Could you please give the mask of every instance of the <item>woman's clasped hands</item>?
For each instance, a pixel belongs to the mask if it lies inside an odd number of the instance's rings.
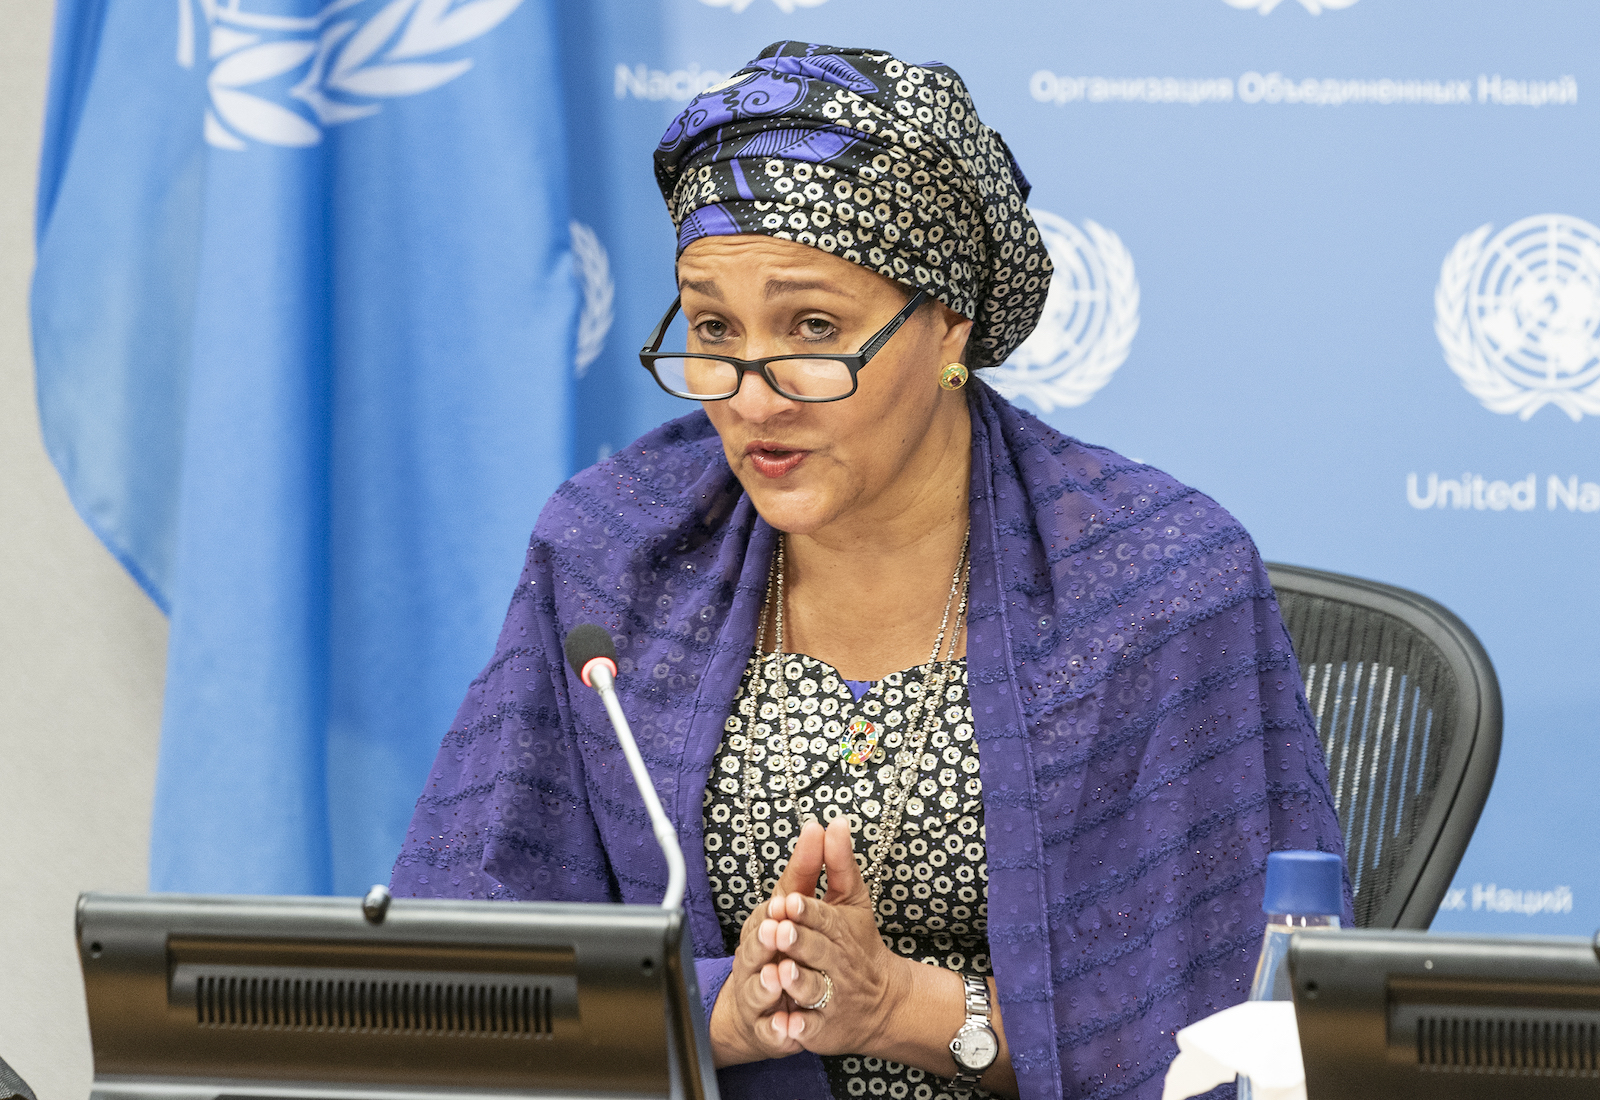
[[[718,1066],[785,1056],[806,1050],[821,1054],[888,1052],[899,1045],[893,1031],[916,987],[917,972],[934,969],[893,954],[880,938],[872,911],[869,891],[856,863],[848,821],[841,815],[826,830],[813,820],[804,826],[772,900],[759,907],[744,924],[732,971],[715,1005],[709,1027]],[[819,901],[815,893],[823,869],[827,872],[827,894]]]
[[[744,924],[730,974],[714,1006],[709,1028],[717,1067],[788,1056],[804,1050],[819,1054],[856,1054],[879,1057],[947,1077],[958,1071],[948,1045],[965,1020],[964,983],[955,972],[897,955],[879,938],[869,889],[855,860],[848,820],[841,815],[825,829],[814,821],[805,824],[772,899],[757,909]],[[1015,1097],[1017,1089],[998,1005],[991,1004],[991,1022],[1000,1043],[1000,1055],[980,1083],[988,1090]],[[820,901],[814,894],[824,869],[827,873],[827,891]]]

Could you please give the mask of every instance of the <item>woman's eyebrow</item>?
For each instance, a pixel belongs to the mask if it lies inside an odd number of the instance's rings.
[[[819,290],[835,293],[840,293],[838,288],[830,282],[807,280],[792,280],[770,279],[766,283],[764,293],[766,298],[770,299],[788,293]]]
[[[803,280],[769,279],[764,288],[764,295],[768,300],[785,294],[810,291],[821,291],[837,294],[843,293],[837,286],[830,282],[821,280]],[[691,280],[683,280],[679,285],[680,291],[693,291],[704,295],[717,301],[723,301],[723,295],[714,280]]]
[[[679,284],[680,292],[684,290],[690,290],[704,295],[720,302],[724,299],[714,280],[685,280]]]

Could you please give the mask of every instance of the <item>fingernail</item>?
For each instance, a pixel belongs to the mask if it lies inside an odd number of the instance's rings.
[[[803,1033],[806,1021],[804,1016],[797,1015],[795,1019],[795,1025],[794,1038],[799,1038]]]
[[[783,1025],[778,1019],[775,1014],[771,1019],[773,1028],[776,1033],[782,1037],[785,1033],[785,1029]]]
[[[804,904],[805,904],[803,896],[797,896],[796,907],[797,915],[803,914],[804,910]]]

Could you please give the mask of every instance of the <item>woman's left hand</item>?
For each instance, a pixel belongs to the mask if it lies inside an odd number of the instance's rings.
[[[782,960],[768,964],[796,1008],[780,1014],[786,1034],[812,1053],[826,1054],[886,1052],[902,1045],[891,1035],[918,983],[916,971],[934,970],[895,954],[881,940],[871,908],[870,893],[856,863],[848,821],[841,815],[825,830],[813,821],[803,828],[791,862],[803,864],[821,863],[827,870],[827,890],[823,900],[796,891],[768,902],[768,917],[758,929],[761,944],[782,954]],[[823,1009],[807,1010],[826,996],[831,978],[832,995]]]
[[[757,930],[758,942],[777,957],[762,967],[763,983],[780,985],[790,1005],[769,1017],[779,1035],[816,1054],[858,1054],[880,1057],[948,1078],[958,1070],[948,1045],[966,1019],[964,982],[956,972],[896,955],[879,936],[868,889],[856,862],[847,818],[839,817],[825,830],[813,821],[803,828],[784,878],[792,889],[773,898]],[[1000,1009],[991,989],[991,1023],[1000,1045],[999,1055],[980,1081],[983,1089],[1013,1098],[1018,1094]],[[820,902],[814,895],[820,871],[826,868],[829,888]],[[832,995],[822,1007],[809,1010],[827,995],[831,980]]]

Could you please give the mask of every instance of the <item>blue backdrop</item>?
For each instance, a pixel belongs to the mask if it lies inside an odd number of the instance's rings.
[[[978,8],[951,0],[339,0],[327,6],[272,0],[147,12],[62,0],[43,170],[35,332],[46,439],[82,513],[173,617],[152,886],[355,892],[383,878],[438,738],[491,645],[539,503],[559,479],[682,410],[642,372],[633,353],[672,295],[672,231],[651,177],[651,147],[686,100],[780,37],[872,46],[956,66],[1035,184],[1032,200],[1060,271],[1046,323],[995,380],[1067,432],[1159,465],[1222,500],[1251,528],[1266,557],[1368,576],[1425,591],[1458,612],[1483,639],[1502,677],[1505,744],[1492,799],[1435,928],[1588,933],[1600,922],[1599,826],[1589,799],[1600,778],[1600,585],[1600,130],[1590,101],[1600,9],[1578,0],[1037,0]]]

